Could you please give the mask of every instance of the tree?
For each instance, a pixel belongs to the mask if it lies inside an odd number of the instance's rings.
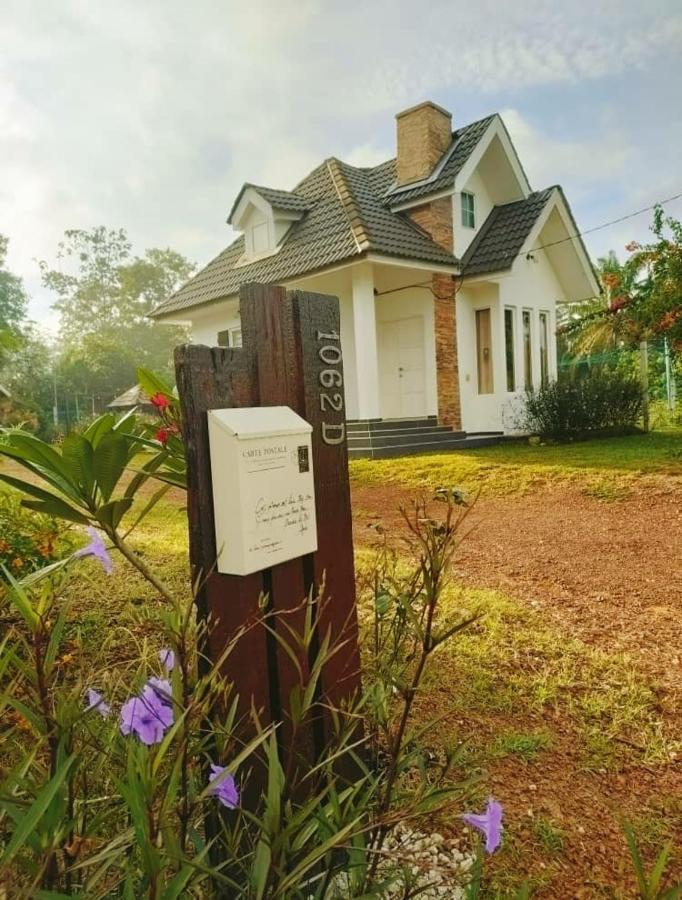
[[[116,327],[120,322],[120,284],[119,269],[129,261],[131,247],[124,230],[109,230],[103,227],[98,227],[88,231],[76,229],[66,231],[64,239],[58,246],[56,268],[51,268],[47,261],[43,260],[39,262],[43,285],[58,295],[54,307],[61,315],[61,336],[68,343],[76,343],[88,333]]]
[[[54,388],[54,351],[38,333],[30,322],[22,326],[22,337],[17,346],[9,353],[0,369],[0,381],[11,393],[14,419],[18,421],[37,422],[39,433],[46,435],[50,434]]]
[[[662,208],[656,207],[652,229],[655,240],[645,245],[633,241],[625,247],[631,256],[621,264],[613,251],[605,258],[599,260],[599,273],[604,295],[572,311],[576,317],[561,329],[582,353],[617,345],[634,346],[659,334],[666,336],[674,348],[682,350],[682,224],[670,217],[664,218]]]
[[[43,284],[58,296],[54,306],[61,314],[60,331],[63,346],[59,369],[67,392],[99,397],[106,401],[135,383],[135,368],[142,366],[172,377],[172,349],[187,338],[184,329],[159,324],[148,318],[148,313],[190,277],[196,267],[180,254],[170,249],[148,249],[142,257],[132,255],[132,248],[125,231],[100,227],[89,230],[68,230],[58,248],[56,268],[43,260],[40,264]]]
[[[672,349],[682,353],[682,224],[670,217],[664,217],[661,206],[655,208],[651,231],[655,239],[647,245],[632,241],[626,248],[630,257],[621,264],[613,252],[599,261],[599,272],[604,296],[590,301],[574,312],[574,317],[561,330],[568,346],[579,354],[620,347],[640,350],[640,368],[644,397],[644,428],[648,429],[649,416],[648,397],[648,342],[658,335],[664,336]]]
[[[625,265],[626,272],[633,278],[634,289],[624,294],[626,306],[631,307],[630,315],[639,325],[644,335],[664,334],[676,350],[682,351],[682,223],[670,217],[664,218],[662,208],[656,207],[652,229],[656,241],[643,245],[633,242],[626,248],[633,254]]]
[[[0,361],[6,358],[7,352],[11,350],[16,346],[21,334],[21,326],[26,314],[28,298],[23,286],[22,280],[5,268],[9,239],[0,234]]]

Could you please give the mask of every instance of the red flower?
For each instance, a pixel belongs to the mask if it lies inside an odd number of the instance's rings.
[[[158,392],[150,397],[151,404],[161,411],[165,410],[170,406],[170,402],[167,396],[161,393],[162,392]]]
[[[605,287],[609,288],[613,288],[617,287],[620,281],[620,277],[614,273],[604,273],[602,276],[602,281]]]
[[[630,253],[632,253],[641,248],[641,244],[634,240],[625,245],[625,250]]]
[[[156,433],[155,439],[165,447],[171,435],[179,434],[178,426],[172,425],[159,428]]]
[[[612,299],[609,305],[609,311],[613,313],[618,311],[626,306],[628,302],[628,298],[621,296]]]

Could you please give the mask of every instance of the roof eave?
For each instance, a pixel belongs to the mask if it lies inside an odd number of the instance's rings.
[[[371,246],[325,265],[278,280],[285,286],[289,283],[324,273],[359,262],[367,260],[385,264],[390,263],[429,269],[433,272],[458,275],[462,270],[459,262],[454,256],[452,262],[438,261],[386,253],[371,247]],[[191,320],[191,312],[216,304],[229,301],[238,296],[236,292],[231,294],[221,295],[193,304],[168,310],[155,309],[148,313],[148,317],[158,321],[174,320],[178,323]]]

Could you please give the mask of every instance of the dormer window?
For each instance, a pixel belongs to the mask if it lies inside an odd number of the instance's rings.
[[[310,205],[308,200],[292,192],[282,191],[246,184],[240,192],[230,213],[228,221],[237,230],[244,233],[244,253],[237,265],[244,265],[278,252],[284,241],[290,228],[304,216]]]
[[[247,252],[252,256],[259,256],[273,249],[272,243],[270,239],[270,223],[267,221],[257,222],[247,227],[246,236]]]
[[[461,192],[461,221],[463,226],[469,228],[473,229],[476,227],[475,222],[475,199],[473,194],[468,192]]]

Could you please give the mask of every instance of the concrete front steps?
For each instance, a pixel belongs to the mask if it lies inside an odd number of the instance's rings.
[[[429,418],[384,420],[352,420],[347,422],[347,435],[349,458],[381,458],[415,454],[425,452],[440,452],[449,450],[468,449],[498,443],[503,436],[503,432],[479,433],[475,434],[456,431],[447,426],[438,424],[436,417]]]

